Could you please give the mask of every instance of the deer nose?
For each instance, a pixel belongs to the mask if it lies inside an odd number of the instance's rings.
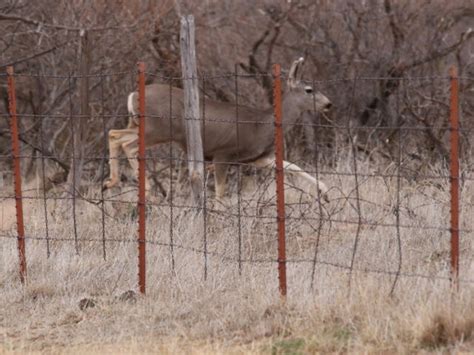
[[[325,111],[323,112],[328,112],[331,108],[333,106],[331,102],[330,102],[326,103],[326,104],[323,109]]]

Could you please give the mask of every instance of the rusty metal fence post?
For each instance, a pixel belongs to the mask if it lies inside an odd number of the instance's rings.
[[[281,86],[281,68],[279,64],[274,64],[273,67],[274,91],[274,104],[275,126],[275,156],[276,178],[277,208],[278,238],[278,259],[279,281],[279,287],[280,293],[283,298],[286,298],[287,292],[286,267],[286,251],[285,228],[285,210],[284,187],[283,155],[284,153],[283,140],[282,117]]]
[[[25,238],[23,217],[22,196],[20,161],[18,122],[16,108],[16,98],[14,72],[14,68],[10,65],[7,69],[8,79],[8,93],[9,107],[12,142],[13,171],[14,173],[14,187],[16,208],[17,230],[18,235],[17,238],[19,257],[19,263],[20,279],[22,283],[25,283],[27,274],[26,257]]]
[[[145,64],[142,62],[138,62],[138,90],[139,112],[138,145],[138,181],[139,185],[138,190],[138,236],[138,279],[139,289],[141,293],[145,294],[146,286],[146,200],[145,167],[146,169],[145,160]]]
[[[455,66],[450,67],[450,89],[451,93],[450,98],[450,144],[451,148],[450,157],[450,178],[451,200],[451,225],[450,229],[451,233],[451,280],[452,286],[457,290],[459,286],[458,282],[459,274],[459,114],[458,110],[459,106],[458,94],[459,86],[457,70]]]

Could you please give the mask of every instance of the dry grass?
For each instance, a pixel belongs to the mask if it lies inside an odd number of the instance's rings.
[[[238,267],[238,222],[235,198],[224,207],[210,203],[207,224],[207,280],[204,281],[203,218],[181,208],[174,208],[171,222],[169,206],[153,206],[148,210],[147,249],[147,297],[123,293],[136,287],[136,222],[132,206],[116,202],[106,205],[107,259],[103,259],[100,207],[78,200],[77,209],[78,256],[74,250],[71,201],[48,201],[48,214],[51,257],[46,259],[46,240],[27,240],[29,279],[24,287],[18,283],[16,241],[5,237],[1,240],[0,301],[0,353],[28,352],[63,353],[188,353],[193,354],[250,353],[292,354],[322,352],[468,352],[474,350],[474,310],[473,283],[461,283],[460,293],[452,293],[449,284],[449,231],[423,227],[445,226],[449,219],[448,190],[445,180],[438,184],[403,181],[400,196],[400,224],[418,227],[395,229],[396,181],[378,178],[360,179],[362,221],[380,224],[359,226],[338,221],[358,221],[359,214],[354,200],[339,197],[355,197],[354,180],[349,176],[331,180],[332,189],[332,202],[324,208],[324,215],[334,221],[320,223],[318,204],[297,203],[299,196],[294,189],[289,192],[288,221],[288,272],[289,294],[287,304],[280,304],[276,266],[274,262],[276,250],[274,218],[261,218],[275,214],[271,183],[266,192],[252,192],[252,183],[246,184],[241,213],[253,216],[241,218],[241,247],[243,259],[259,262],[243,262],[241,276]],[[26,207],[27,235],[45,237],[44,214],[42,202],[32,201]],[[461,278],[468,279],[474,270],[472,233],[463,232],[461,247]],[[468,218],[474,196],[473,186],[464,184],[462,192],[462,228],[472,230],[474,222]],[[393,295],[389,296],[395,275],[361,270],[396,272],[399,262],[398,236],[401,241],[403,275],[399,279]],[[359,238],[350,287],[348,270],[331,264],[350,265],[356,234]],[[175,271],[171,273],[170,221],[173,227]],[[176,194],[175,204],[189,204],[184,190]],[[316,244],[318,261],[312,283],[311,278]],[[2,229],[13,235],[9,221],[3,219]],[[97,196],[97,191],[91,188],[87,197]],[[121,195],[122,200],[133,196]]]

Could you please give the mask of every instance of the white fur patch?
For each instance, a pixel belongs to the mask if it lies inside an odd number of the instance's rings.
[[[134,104],[133,104],[136,94],[137,93],[130,93],[128,97],[127,106],[128,110],[132,117],[137,115],[137,113],[134,108]]]

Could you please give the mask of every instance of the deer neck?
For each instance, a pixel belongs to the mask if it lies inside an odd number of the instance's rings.
[[[282,118],[283,124],[286,129],[290,129],[291,128],[291,124],[295,123],[301,115],[301,111],[299,107],[295,105],[295,101],[292,94],[288,93],[283,96],[282,101]],[[290,126],[287,125],[290,124]]]

